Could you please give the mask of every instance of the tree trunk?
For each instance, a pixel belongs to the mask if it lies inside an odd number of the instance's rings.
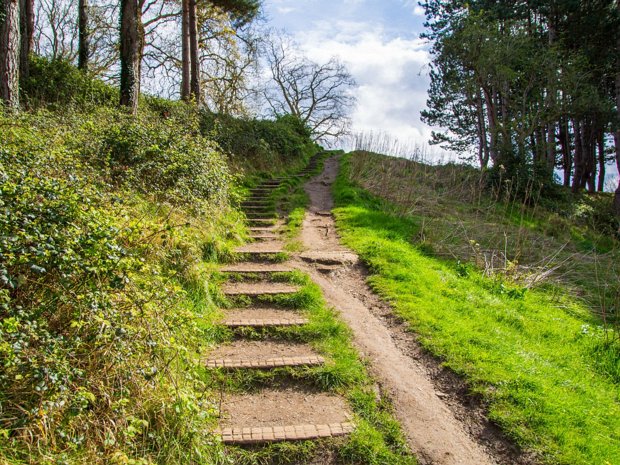
[[[616,163],[617,169],[620,174],[620,128],[614,134],[615,141]],[[618,186],[615,192],[614,199],[613,208],[616,216],[620,218],[620,175],[618,181]],[[620,92],[620,76],[617,80],[617,92]]]
[[[189,21],[190,62],[191,78],[191,94],[197,103],[201,102],[200,79],[199,45],[198,43],[197,12],[196,0],[188,0],[189,4],[189,13],[188,17]]]
[[[546,167],[552,179],[553,179],[553,173],[555,168],[556,156],[556,127],[555,123],[549,123],[547,126],[546,156]]]
[[[189,0],[182,0],[182,32],[181,36],[182,42],[182,71],[181,94],[181,98],[187,101],[190,97],[191,91],[190,82],[191,78],[190,42],[189,11]]]
[[[0,12],[0,97],[5,105],[11,109],[18,109],[19,105],[19,74],[21,37],[20,30],[20,0],[2,0],[2,8]]]
[[[20,79],[22,82],[29,77],[29,57],[34,45],[34,0],[21,0],[20,11],[20,29],[21,39],[20,62]]]
[[[593,121],[589,121],[588,123],[582,125],[583,134],[582,135],[582,141],[583,167],[584,165],[582,183],[581,187],[585,189],[587,186],[588,192],[595,192],[596,160],[596,144],[595,125]]]
[[[616,96],[616,101],[618,117],[618,126],[615,133],[615,143],[616,163],[619,174],[620,174],[620,31],[617,31],[617,41],[616,45],[617,49],[616,80],[615,86]],[[620,218],[620,177],[619,175],[618,186],[615,192],[613,205],[616,216]],[[617,2],[617,10],[620,15],[620,2]]]
[[[547,127],[546,153],[545,155],[546,167],[552,180],[555,167],[556,157],[556,126],[555,122],[548,122]],[[557,80],[555,72],[553,74],[553,81],[548,88],[547,103],[547,108],[549,113],[554,112],[557,104],[556,94]],[[550,47],[553,47],[556,41],[556,11],[555,4],[552,4],[552,11],[548,23],[548,42]]]
[[[121,23],[120,32],[121,83],[120,84],[120,104],[129,108],[132,114],[136,114],[138,106],[138,102],[140,91],[140,79],[141,51],[143,47],[144,34],[141,22],[141,14],[137,0],[121,0],[121,10],[120,19]]]
[[[488,90],[483,87],[483,93],[485,98],[487,113],[489,138],[490,136],[489,153],[490,157],[494,165],[496,165],[498,161],[497,142],[497,128],[496,111],[493,99],[491,95]]]
[[[479,156],[478,154],[481,169],[484,170],[487,168],[489,160],[489,149],[487,139],[487,132],[482,97],[480,89],[478,89],[478,93],[476,99],[478,126],[479,148]]]
[[[571,154],[570,134],[568,121],[561,117],[560,124],[560,128],[559,137],[562,156],[562,160],[563,174],[564,178],[563,183],[564,187],[570,187],[572,168],[573,160]]]
[[[604,130],[600,129],[598,132],[597,137],[598,153],[599,157],[598,161],[599,163],[598,178],[598,192],[604,192],[606,171],[605,143]]]
[[[572,189],[573,193],[577,193],[580,189],[582,185],[583,173],[584,169],[583,162],[583,157],[582,134],[581,125],[578,120],[574,120],[573,123],[575,139],[574,166],[573,180],[572,185]]]
[[[78,68],[84,71],[88,71],[90,51],[90,43],[89,45],[90,34],[88,20],[88,0],[78,0],[78,23],[79,35],[78,58]]]

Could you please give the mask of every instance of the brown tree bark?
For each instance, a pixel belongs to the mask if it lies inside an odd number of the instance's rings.
[[[189,4],[188,27],[189,25],[190,65],[191,76],[190,83],[190,93],[197,103],[200,103],[201,99],[200,80],[199,45],[198,40],[197,15],[197,9],[196,0],[188,0]]]
[[[563,183],[564,187],[570,187],[573,159],[570,147],[570,135],[568,122],[565,118],[561,118],[560,123],[560,129],[559,136],[562,158],[563,176],[564,178]]]
[[[604,190],[606,172],[605,147],[605,143],[604,130],[600,129],[597,135],[598,157],[599,166],[598,173],[598,184],[597,188],[598,192],[603,192]]]
[[[137,111],[140,92],[140,84],[141,52],[143,48],[144,32],[141,20],[141,12],[137,0],[121,0],[120,29],[120,47],[121,69],[120,96],[120,104],[130,109],[131,113],[135,115]]]
[[[614,135],[615,141],[616,164],[620,174],[620,31],[617,31],[617,41],[616,45],[617,49],[616,80],[615,85],[617,110],[618,116],[618,126]],[[620,176],[619,179],[619,183],[615,193],[613,206],[616,216],[620,218]],[[618,13],[620,14],[620,2],[617,2]]]
[[[184,100],[189,100],[191,92],[190,84],[191,76],[190,43],[189,11],[189,0],[182,0],[182,32],[181,36],[182,42],[182,69],[181,92],[181,98]]]
[[[482,88],[485,100],[488,120],[488,130],[490,139],[489,148],[489,156],[494,165],[498,162],[499,157],[497,147],[498,149],[497,136],[497,127],[496,108],[493,99],[488,89]]]
[[[572,189],[573,193],[577,193],[580,189],[582,185],[583,174],[584,170],[583,161],[583,155],[582,132],[581,124],[578,120],[574,120],[573,123],[575,139],[574,164],[574,169],[572,183]]]
[[[20,55],[21,38],[20,29],[20,0],[1,0],[0,17],[0,98],[5,105],[11,109],[17,109],[19,106],[19,77]]]
[[[88,20],[88,0],[78,0],[78,31],[79,35],[78,56],[78,68],[84,71],[88,71],[90,51],[90,34]]]
[[[29,57],[34,45],[34,0],[21,0],[20,11],[20,29],[21,39],[20,62],[20,80],[28,79],[29,73]]]
[[[547,133],[545,161],[546,163],[546,167],[552,179],[556,160],[556,126],[555,122],[549,122],[546,129]],[[552,2],[552,11],[548,23],[548,41],[550,48],[556,43],[556,25],[557,15],[555,6]],[[547,90],[548,90],[547,103],[547,107],[550,112],[554,111],[557,104],[556,94],[557,78],[554,72],[553,81]]]
[[[482,97],[482,93],[480,89],[478,89],[475,101],[476,101],[477,116],[478,134],[479,143],[478,152],[478,156],[481,169],[484,170],[487,168],[489,160],[489,149],[487,139],[487,133],[486,122],[484,112],[484,107]]]

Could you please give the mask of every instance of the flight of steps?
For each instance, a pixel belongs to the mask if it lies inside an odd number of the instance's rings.
[[[221,271],[235,276],[236,280],[227,282],[222,289],[227,298],[250,302],[249,306],[227,310],[222,324],[236,331],[245,328],[263,329],[274,328],[293,328],[308,324],[307,316],[297,311],[264,303],[264,296],[293,296],[301,287],[292,284],[276,282],[270,278],[275,273],[293,272],[294,267],[288,264],[270,261],[270,257],[278,257],[285,253],[279,233],[284,221],[278,217],[272,195],[274,191],[282,186],[286,179],[280,178],[265,182],[250,191],[250,196],[243,202],[242,207],[248,219],[252,242],[237,249],[245,261],[223,267]],[[224,443],[234,445],[267,444],[272,442],[310,440],[348,435],[353,431],[354,425],[348,421],[349,416],[343,399],[340,407],[329,406],[329,415],[321,415],[321,409],[317,407],[310,417],[297,420],[289,424],[257,420],[255,424],[224,424],[218,431]],[[309,345],[285,341],[246,341],[242,336],[226,346],[215,350],[205,362],[208,368],[223,370],[271,370],[281,368],[300,368],[321,366],[327,361]],[[258,392],[248,402],[259,412],[274,412],[294,409],[297,401],[319,406],[326,401],[333,401],[331,393],[305,392],[301,385],[297,390],[293,384],[292,389],[281,391],[276,387],[265,394]],[[315,170],[318,160],[315,155],[305,170],[294,176],[304,178]],[[226,412],[226,399],[221,409]]]

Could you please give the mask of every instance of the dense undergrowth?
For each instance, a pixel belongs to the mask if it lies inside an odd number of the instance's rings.
[[[112,464],[216,463],[223,452],[210,433],[215,423],[211,393],[200,371],[200,355],[214,335],[198,323],[203,313],[213,308],[210,263],[230,256],[232,248],[245,234],[242,215],[232,207],[240,196],[242,179],[256,177],[262,163],[254,158],[268,155],[275,170],[285,171],[303,165],[315,147],[297,122],[285,119],[274,122],[230,120],[217,124],[218,118],[184,104],[145,96],[138,117],[131,117],[116,108],[116,90],[90,79],[67,64],[36,59],[32,65],[32,78],[26,85],[28,111],[15,115],[0,115],[0,387],[0,463],[66,464],[86,462]],[[262,139],[223,148],[225,140],[250,130],[261,130]]]
[[[437,254],[437,244],[428,240],[441,238],[450,223],[454,232],[459,221],[468,221],[464,200],[458,209],[451,209],[457,202],[453,197],[440,202],[434,193],[432,197],[423,195],[427,186],[419,187],[408,203],[396,202],[406,189],[399,182],[401,176],[386,176],[391,160],[376,156],[372,170],[353,155],[345,159],[335,187],[337,225],[344,242],[358,252],[371,270],[370,285],[392,305],[396,313],[411,325],[422,345],[442,359],[445,365],[465,378],[471,390],[481,395],[488,408],[490,418],[520,445],[537,453],[543,462],[558,464],[612,464],[620,461],[620,409],[618,401],[620,377],[620,351],[617,334],[613,327],[603,327],[600,316],[592,312],[586,303],[556,281],[529,286],[505,272],[490,272],[481,261]],[[375,176],[361,177],[359,169],[369,169]],[[453,232],[449,239],[460,245],[458,234]],[[360,184],[383,196],[378,197],[361,188]],[[494,228],[499,226],[488,219],[485,227]]]

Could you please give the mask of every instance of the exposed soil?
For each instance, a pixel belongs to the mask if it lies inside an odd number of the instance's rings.
[[[251,296],[262,295],[270,295],[292,293],[297,292],[300,288],[300,286],[274,282],[264,281],[257,282],[232,282],[226,283],[223,287],[224,294],[233,295],[247,295]]]
[[[222,417],[221,426],[236,426],[255,427],[279,425],[320,424],[338,423],[350,421],[352,416],[345,400],[341,397],[325,393],[304,390],[297,386],[275,390],[265,390],[255,393],[247,394],[225,395],[222,404],[221,411]]]
[[[339,311],[343,319],[352,328],[356,346],[369,363],[370,368],[382,391],[391,401],[411,447],[421,463],[446,465],[530,464],[536,463],[533,457],[521,451],[501,434],[501,430],[486,419],[484,406],[479,398],[469,395],[465,384],[459,377],[441,366],[441,362],[426,352],[416,343],[414,333],[408,330],[406,324],[396,318],[391,308],[371,291],[366,284],[367,270],[356,260],[343,261],[341,266],[331,266],[328,274],[319,273],[320,264],[311,265],[300,260],[297,265],[309,273],[314,281],[321,287],[328,302]],[[322,253],[327,260],[335,255],[352,253],[340,244],[332,217],[328,213],[333,206],[330,188],[337,175],[338,159],[332,158],[326,161],[323,173],[309,181],[305,187],[312,204],[302,226],[302,238],[307,256],[320,257]]]
[[[224,272],[235,273],[274,273],[289,272],[293,270],[293,268],[286,265],[275,263],[243,262],[225,266],[220,270]]]
[[[261,359],[287,357],[311,357],[319,355],[308,345],[300,343],[288,342],[264,341],[236,340],[229,344],[223,344],[212,351],[209,355],[209,359],[253,360]]]
[[[281,253],[284,251],[283,247],[283,243],[278,241],[265,241],[261,242],[256,242],[245,245],[236,249],[236,253],[249,253],[264,254]]]
[[[305,314],[292,310],[269,308],[263,308],[251,307],[249,308],[229,310],[225,311],[225,319],[230,321],[232,320],[261,319],[267,320],[268,319],[281,319],[304,318]]]

